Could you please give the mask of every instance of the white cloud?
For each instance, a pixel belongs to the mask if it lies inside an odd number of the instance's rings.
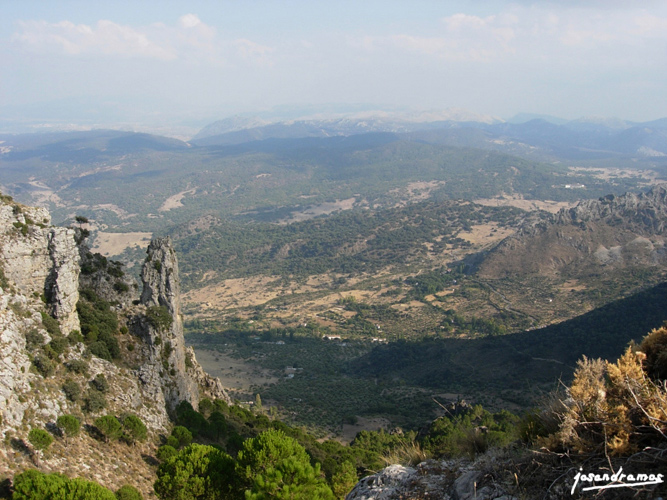
[[[206,24],[195,14],[189,13],[180,17],[174,26],[157,23],[148,26],[136,27],[118,24],[108,20],[100,20],[95,25],[75,24],[69,21],[50,23],[43,21],[22,21],[17,24],[19,28],[11,38],[15,46],[38,53],[52,54],[54,53],[72,57],[81,56],[101,56],[127,58],[141,58],[168,61],[176,60],[194,62],[200,61],[209,64],[224,64],[230,61],[269,64],[271,55],[275,49],[244,38],[240,39],[225,40],[218,35],[216,29]]]
[[[171,47],[158,44],[151,40],[148,33],[139,31],[127,26],[122,26],[107,20],[99,20],[94,27],[82,24],[76,25],[68,20],[56,23],[48,23],[44,21],[27,21],[19,23],[20,31],[13,35],[12,42],[34,51],[50,53],[57,52],[73,56],[78,55],[107,55],[131,57],[143,57],[164,60],[170,60],[176,58],[176,54]]]
[[[603,71],[625,66],[634,68],[650,59],[657,65],[667,65],[667,59],[663,48],[667,40],[667,18],[639,9],[622,9],[595,10],[573,7],[560,10],[555,4],[543,3],[530,6],[513,5],[493,15],[483,17],[462,13],[458,13],[444,18],[427,34],[405,32],[378,36],[368,35],[358,38],[353,45],[361,49],[377,60],[402,54],[412,59],[419,58],[434,59],[433,64],[473,63],[481,66],[505,64],[519,75],[525,69],[541,67],[543,72],[570,72],[579,70],[588,73],[596,68]]]

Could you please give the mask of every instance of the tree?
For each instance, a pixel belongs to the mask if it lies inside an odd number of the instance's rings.
[[[332,477],[333,492],[337,498],[342,499],[347,495],[358,482],[358,478],[356,469],[350,461],[345,461],[340,466],[336,472]]]
[[[128,415],[123,418],[122,426],[123,424],[123,437],[128,443],[133,444],[137,441],[144,441],[147,436],[147,428],[141,419],[134,415]]]
[[[233,485],[235,481],[234,472],[234,460],[224,452],[210,446],[193,444],[181,450],[178,454],[160,465],[157,472],[158,478],[154,485],[154,489],[160,499],[167,500],[188,500],[193,499],[214,500],[235,498]]]
[[[116,496],[109,490],[96,483],[79,478],[71,479],[57,473],[45,474],[33,469],[24,472],[15,476],[13,482],[13,500],[43,500],[66,499],[107,500],[116,500]]]
[[[42,429],[34,428],[29,431],[28,438],[31,444],[38,450],[45,450],[50,446],[53,441],[53,437],[46,431]]]
[[[119,439],[123,433],[123,429],[121,424],[115,416],[107,415],[97,418],[94,422],[95,427],[97,428],[104,437],[106,442]]]
[[[218,440],[226,433],[227,429],[227,423],[226,419],[222,413],[215,411],[209,416],[208,436],[213,439]]]
[[[124,485],[116,491],[115,496],[117,500],[143,500],[143,497],[139,490],[132,486],[128,485]]]
[[[270,429],[251,439],[247,439],[243,444],[243,449],[239,452],[236,470],[242,487],[245,491],[246,499],[259,500],[266,498],[316,500],[334,500],[334,495],[321,476],[319,463],[314,468],[310,463],[310,457],[302,446],[294,439],[287,436],[281,431]]]
[[[157,449],[156,458],[161,462],[165,462],[169,459],[177,455],[178,451],[172,445],[166,444],[161,446]]]
[[[67,444],[67,438],[76,436],[79,433],[81,425],[79,419],[72,415],[61,415],[56,421],[57,427],[61,429],[65,436]]]
[[[172,436],[178,440],[178,446],[179,448],[187,446],[192,443],[193,438],[192,434],[186,427],[182,426],[175,426],[172,431]]]
[[[255,406],[256,410],[258,413],[262,413],[263,411],[262,402],[260,394],[256,394],[255,401]]]

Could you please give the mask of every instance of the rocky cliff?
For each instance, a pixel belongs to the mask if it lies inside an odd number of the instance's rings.
[[[481,277],[495,278],[536,273],[548,275],[573,270],[579,275],[599,271],[603,268],[616,268],[632,266],[661,267],[667,265],[667,251],[665,245],[665,233],[667,229],[667,189],[663,186],[657,186],[642,194],[628,193],[621,196],[610,195],[597,200],[584,200],[575,207],[559,211],[550,222],[524,228],[516,234],[501,242],[479,265],[479,273]]]
[[[188,401],[196,408],[202,396],[231,402],[219,380],[206,374],[196,361],[194,351],[186,347],[183,334],[178,263],[169,238],[158,238],[151,242],[147,251],[147,257],[142,270],[143,290],[141,296],[141,303],[146,309],[146,314],[136,316],[133,324],[137,333],[145,339],[147,347],[146,363],[139,370],[140,379],[147,385],[158,385],[167,407],[171,409],[180,401]],[[161,323],[160,317],[172,319]]]
[[[380,471],[361,480],[346,497],[346,500],[384,500],[407,499],[458,500],[517,500],[517,498],[507,492],[509,488],[503,484],[494,468],[498,468],[498,464],[489,465],[489,457],[484,457],[473,464],[463,460],[449,460],[445,461],[431,460],[419,464],[414,467],[398,465],[391,465]]]
[[[67,332],[79,328],[79,321],[76,312],[76,304],[78,300],[79,256],[73,229],[50,226],[50,215],[45,209],[29,207],[14,203],[2,203],[0,207],[0,263],[4,270],[5,277],[16,286],[17,291],[24,295],[42,297],[46,302],[50,313],[59,321],[62,328]]]
[[[11,198],[0,195],[0,438],[0,478],[35,465],[27,437],[31,428],[52,429],[59,415],[74,414],[88,427],[102,413],[120,416],[130,413],[140,417],[153,436],[166,433],[171,426],[169,413],[182,399],[197,407],[202,396],[231,402],[219,381],[205,373],[184,341],[180,307],[178,264],[168,239],[151,242],[143,273],[143,289],[140,300],[138,287],[122,272],[122,265],[91,253],[76,242],[80,235],[77,230],[51,226],[48,211],[16,204]],[[88,478],[113,487],[120,481],[136,477],[136,483],[145,493],[151,490],[152,472],[140,455],[154,453],[148,448],[107,451],[99,452],[100,444],[91,435],[79,441],[77,450],[68,452],[59,441],[53,444],[55,452],[43,457],[39,464],[43,471],[57,471]],[[72,452],[75,460],[62,459]]]

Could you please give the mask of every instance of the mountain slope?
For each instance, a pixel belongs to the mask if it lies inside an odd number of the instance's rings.
[[[0,429],[4,438],[0,445],[0,475],[5,476],[36,465],[44,471],[66,472],[102,482],[116,489],[126,482],[134,483],[147,493],[151,490],[152,472],[140,455],[153,456],[154,445],[111,448],[101,446],[96,437],[95,418],[107,414],[116,416],[135,415],[145,424],[152,441],[171,427],[169,414],[181,400],[196,405],[203,396],[230,401],[219,381],[205,374],[184,342],[180,312],[178,269],[174,254],[167,240],[155,240],[151,246],[142,274],[143,294],[138,300],[132,281],[125,276],[121,264],[90,254],[85,247],[77,247],[82,235],[75,230],[50,226],[49,212],[19,204],[3,195],[0,205]],[[62,415],[73,415],[81,421],[85,430],[68,452],[68,442],[57,441],[52,453],[42,455],[26,443],[31,442],[29,431],[47,429],[57,436],[56,420]],[[77,457],[70,462],[68,456]]]
[[[489,278],[534,274],[552,275],[557,273],[567,276],[601,273],[613,269],[645,266],[663,269],[667,263],[667,252],[665,248],[665,234],[667,226],[667,189],[663,186],[658,186],[645,193],[638,194],[630,193],[620,196],[611,195],[597,200],[582,201],[574,208],[561,210],[551,222],[524,229],[503,242],[488,255],[479,266],[479,276]]]

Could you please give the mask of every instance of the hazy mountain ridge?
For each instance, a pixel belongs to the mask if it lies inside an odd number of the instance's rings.
[[[297,120],[258,125],[255,119],[238,120],[234,117],[210,124],[194,137],[192,142],[199,145],[227,145],[273,138],[322,137],[373,132],[389,132],[399,134],[409,134],[413,139],[439,142],[454,145],[457,138],[468,146],[499,150],[535,157],[540,155],[546,158],[562,158],[570,160],[590,161],[610,157],[636,157],[641,158],[667,155],[666,118],[643,123],[632,122],[614,118],[582,118],[570,121],[536,115],[520,115],[507,122],[491,117],[481,117],[472,113],[463,113],[456,116],[448,116],[441,119],[420,120],[419,115],[412,117],[348,117],[339,119]],[[479,130],[486,134],[480,135]]]

